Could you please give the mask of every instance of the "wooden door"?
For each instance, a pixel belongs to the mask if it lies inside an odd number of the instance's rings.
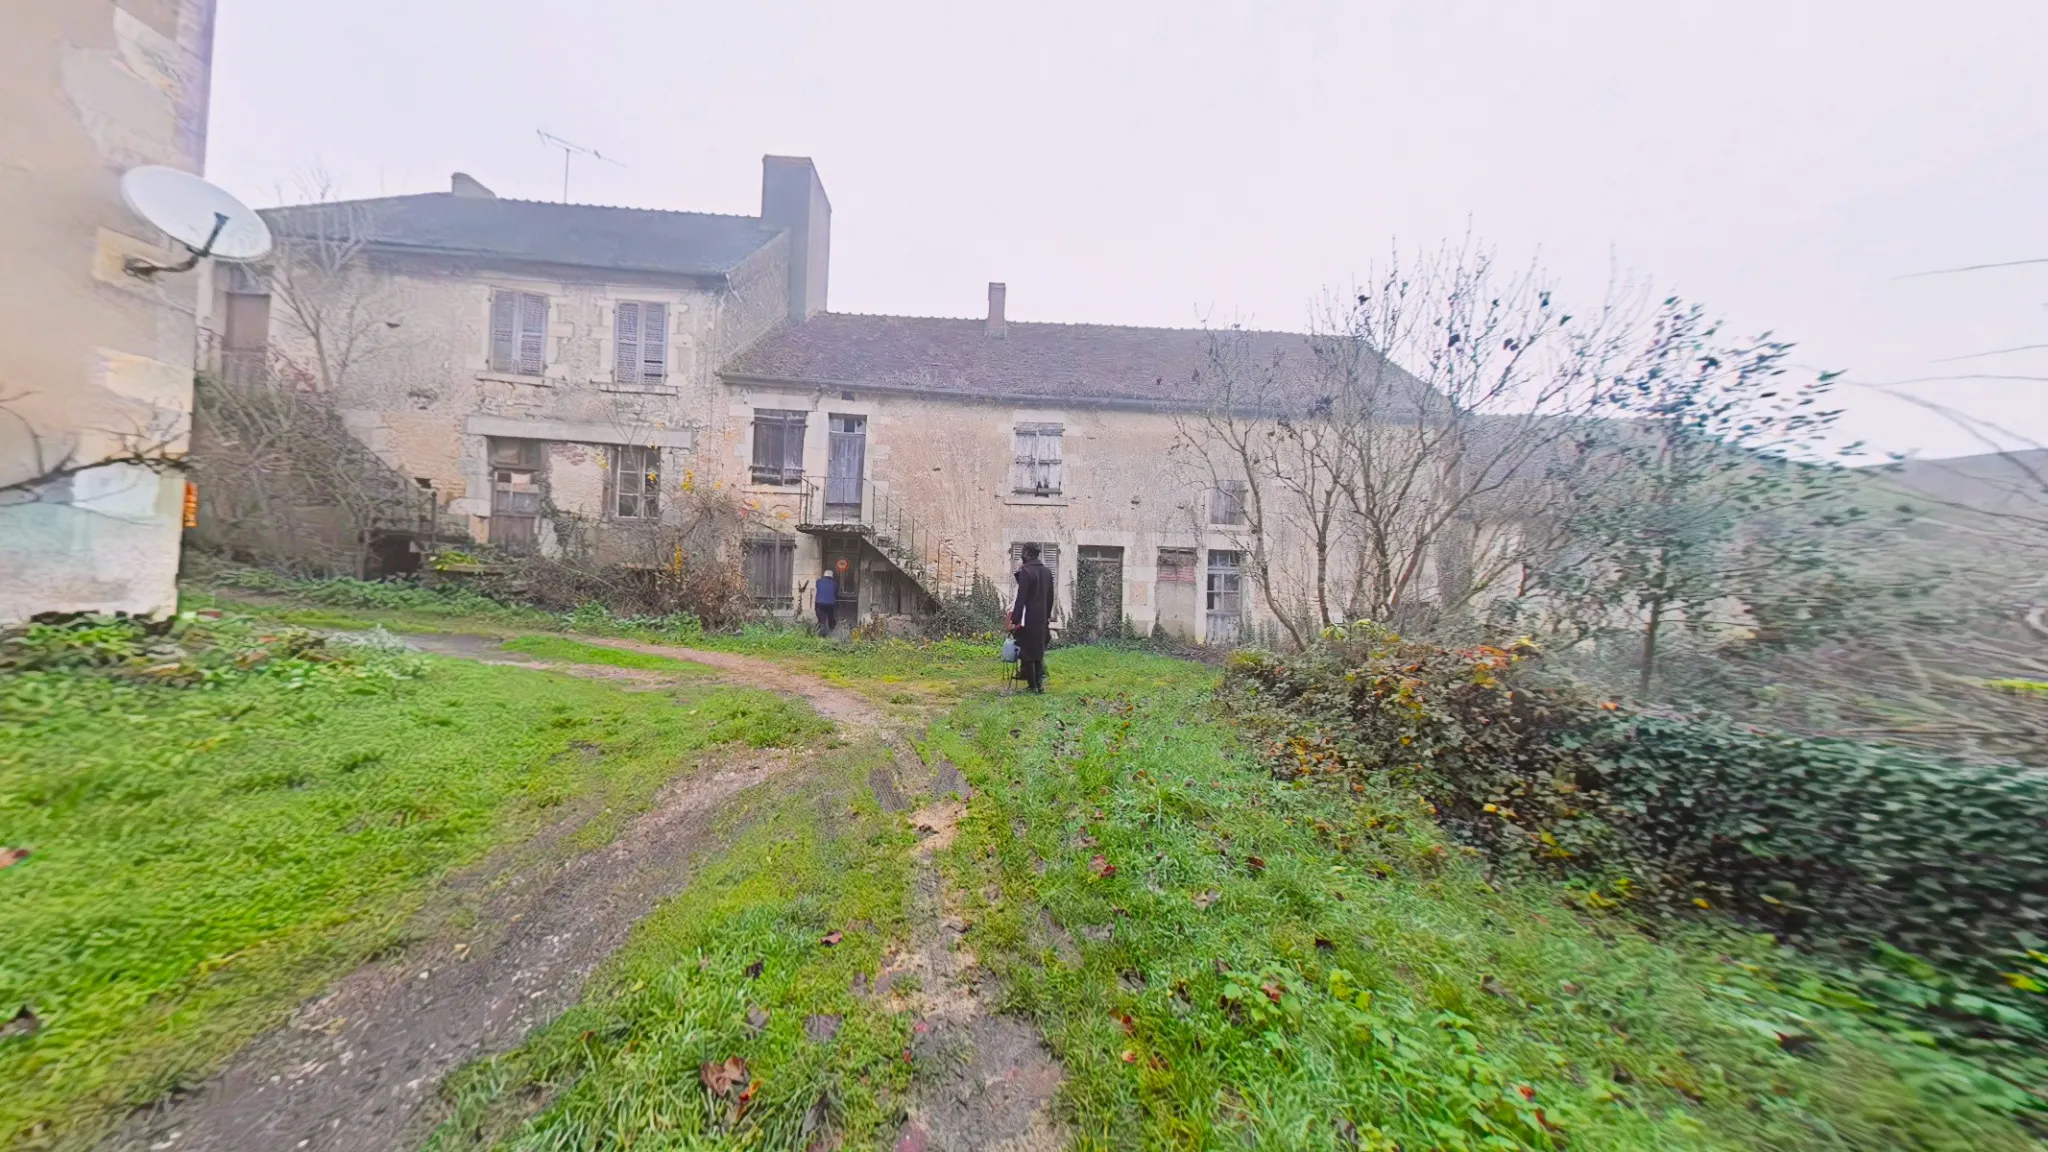
[[[531,553],[538,548],[538,526],[543,490],[543,442],[533,440],[493,439],[490,443],[492,494],[489,542],[502,550],[522,554]]]
[[[860,522],[862,513],[866,428],[866,419],[862,416],[832,415],[830,419],[826,504],[828,516],[835,521]]]

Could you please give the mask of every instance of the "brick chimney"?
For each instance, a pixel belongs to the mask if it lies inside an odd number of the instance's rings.
[[[992,338],[1003,338],[1006,334],[1006,285],[1002,282],[990,282],[988,286],[988,312],[985,324],[985,334]]]
[[[493,191],[467,173],[456,172],[451,175],[450,188],[451,193],[458,197],[473,198],[496,198]]]
[[[799,322],[827,308],[831,208],[811,158],[764,156],[761,219],[767,226],[788,232],[790,260],[788,294],[790,319]]]

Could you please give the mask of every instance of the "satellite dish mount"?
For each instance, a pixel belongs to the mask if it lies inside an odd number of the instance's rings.
[[[135,256],[128,257],[123,264],[126,273],[146,280],[165,272],[178,273],[194,269],[202,259],[213,258],[239,263],[257,260],[268,254],[273,242],[266,222],[229,193],[193,174],[165,166],[144,166],[127,172],[121,180],[122,197],[132,211],[186,249],[189,257],[175,264],[161,264]]]
[[[124,262],[124,271],[131,275],[147,279],[161,272],[181,273],[193,269],[200,260],[212,255],[213,246],[229,222],[229,215],[217,212],[213,229],[202,246],[196,249],[188,248],[189,255],[185,260],[173,265],[160,265],[137,256],[128,256]]]

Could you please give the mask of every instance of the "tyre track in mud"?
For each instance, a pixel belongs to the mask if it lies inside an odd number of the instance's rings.
[[[437,1091],[446,1075],[472,1060],[517,1046],[528,1032],[577,1002],[589,976],[660,902],[687,886],[694,858],[717,841],[716,827],[727,803],[754,786],[789,777],[802,768],[787,751],[719,754],[662,788],[650,809],[631,820],[610,844],[567,859],[547,858],[597,812],[589,806],[450,881],[449,892],[476,902],[469,932],[432,931],[400,956],[366,963],[296,1010],[288,1023],[252,1041],[208,1082],[139,1110],[99,1147],[102,1152],[383,1152],[417,1146],[437,1119]],[[913,1048],[918,1068],[905,1124],[892,1145],[901,1152],[1040,1152],[1066,1143],[1051,1109],[1062,1071],[1030,1024],[986,1011],[977,968],[933,857],[950,839],[969,792],[949,763],[928,768],[908,739],[864,696],[770,662],[740,655],[610,638],[578,637],[593,644],[685,660],[712,669],[718,681],[803,698],[850,737],[879,740],[892,750],[895,769],[877,769],[868,783],[885,810],[925,803],[910,819],[924,837],[913,852],[912,937],[868,983],[873,995],[887,995],[892,975],[915,970],[920,987],[894,1004],[915,1015]],[[678,678],[655,671],[544,661],[504,650],[496,637],[445,633],[400,637],[430,654],[586,676],[638,691],[674,687]]]

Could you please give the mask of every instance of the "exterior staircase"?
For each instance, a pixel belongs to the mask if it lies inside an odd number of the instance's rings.
[[[972,588],[976,570],[947,537],[918,522],[884,482],[858,480],[858,502],[850,500],[852,484],[846,481],[828,482],[827,486],[806,480],[798,530],[810,534],[852,535],[861,537],[935,602],[966,595]]]

